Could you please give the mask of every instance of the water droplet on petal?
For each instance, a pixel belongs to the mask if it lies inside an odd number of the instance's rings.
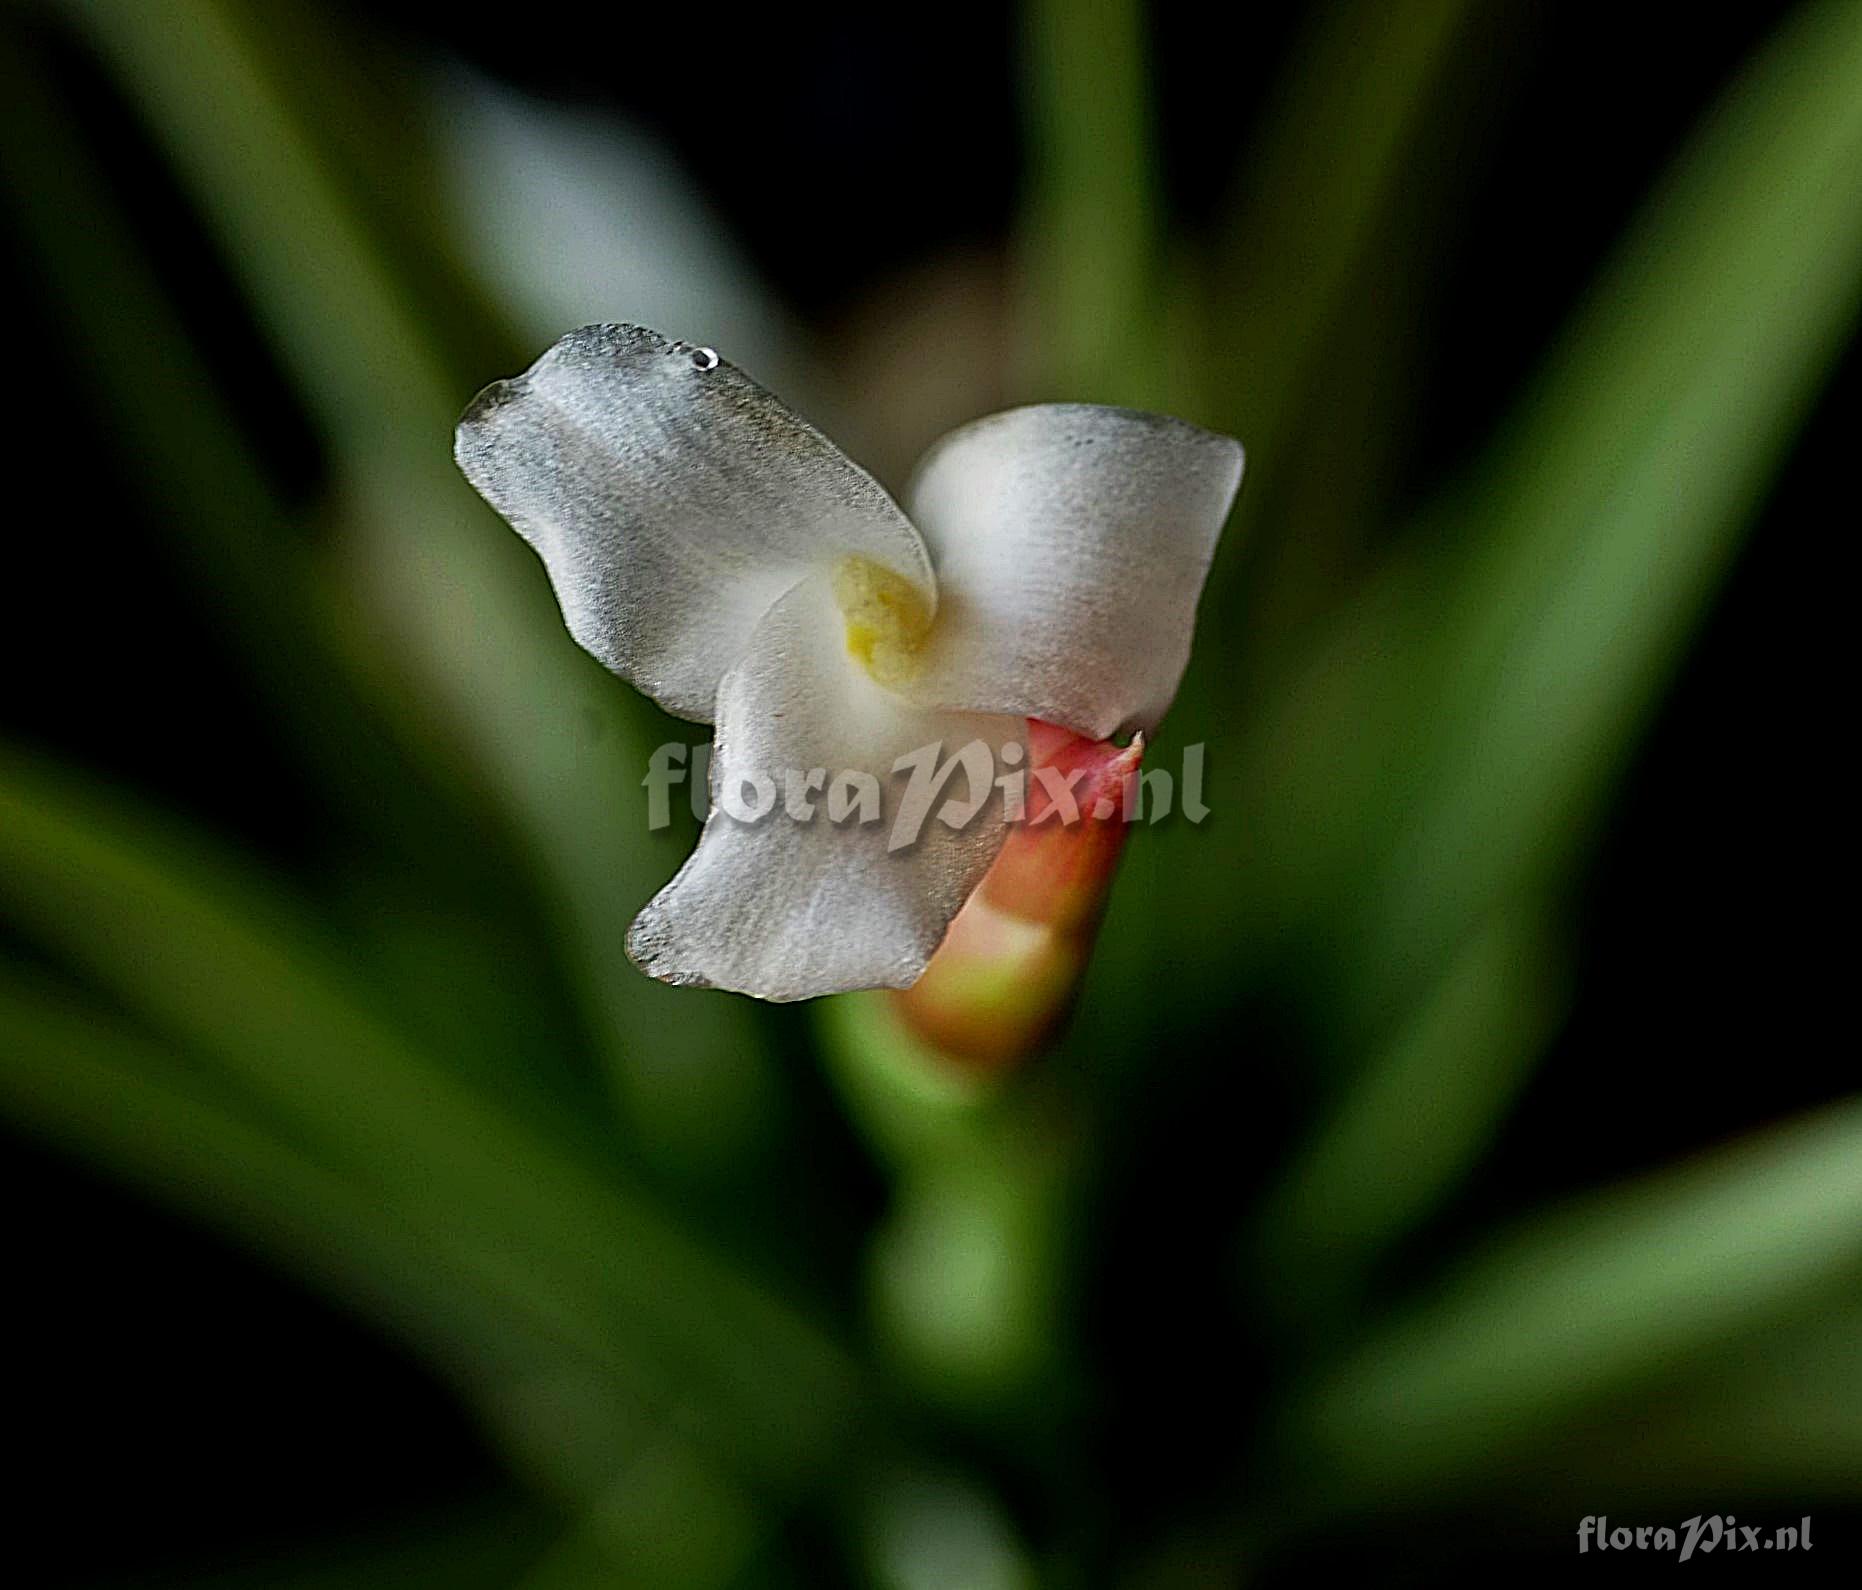
[[[720,361],[719,356],[714,349],[707,347],[701,347],[694,350],[691,356],[693,365],[701,371],[708,371],[717,367]]]

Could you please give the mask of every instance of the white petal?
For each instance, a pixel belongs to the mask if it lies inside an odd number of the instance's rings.
[[[692,858],[636,920],[627,949],[644,971],[671,983],[721,987],[771,1000],[791,1000],[859,988],[909,986],[918,976],[998,851],[1005,834],[999,789],[964,827],[953,829],[934,814],[905,848],[891,849],[910,779],[892,772],[899,757],[937,743],[941,761],[978,741],[989,748],[994,777],[1007,769],[1001,747],[1025,742],[1021,719],[926,711],[874,683],[847,656],[843,625],[826,580],[812,579],[786,595],[759,627],[747,655],[720,686],[712,778],[713,809]],[[831,821],[820,793],[812,821],[794,821],[783,808],[785,770],[871,773],[882,791],[882,820],[869,825]],[[722,808],[725,795],[760,774],[772,779],[776,809],[752,826]],[[943,793],[961,800],[971,792],[967,777],[959,771]]]
[[[1123,729],[1152,728],[1173,699],[1189,654],[1196,604],[1243,469],[1240,443],[1179,420],[1117,408],[1069,404],[1026,407],[992,416],[952,432],[927,453],[906,496],[908,510],[930,546],[939,588],[939,619],[913,696],[930,705],[1023,713],[1101,740]]]
[[[797,581],[851,553],[866,556],[935,593],[923,543],[885,491],[815,429],[718,356],[634,325],[587,326],[556,343],[524,375],[488,387],[469,407],[458,428],[455,453],[469,480],[542,556],[572,635],[583,647],[676,715],[710,722],[718,682],[740,657],[764,612]]]

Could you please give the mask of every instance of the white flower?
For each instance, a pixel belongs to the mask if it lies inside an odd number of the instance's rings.
[[[672,714],[716,725],[712,788],[789,769],[868,770],[887,788],[899,759],[930,744],[1019,743],[1031,717],[1098,739],[1154,725],[1172,699],[1187,661],[1196,602],[1243,467],[1240,444],[1178,420],[1116,408],[1069,404],[1022,407],[965,425],[930,449],[900,507],[830,441],[713,352],[619,324],[587,327],[562,339],[523,375],[487,388],[460,421],[455,454],[468,479],[541,555],[573,638]],[[636,920],[627,949],[644,971],[669,982],[722,987],[777,1001],[915,981],[1006,834],[997,810],[956,829],[932,821],[914,846],[888,851],[885,824],[733,820],[714,804],[695,853]]]

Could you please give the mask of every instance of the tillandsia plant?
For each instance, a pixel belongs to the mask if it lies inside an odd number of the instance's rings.
[[[1018,408],[962,426],[929,450],[900,505],[829,440],[714,352],[629,324],[573,331],[519,377],[489,386],[458,426],[456,457],[472,483],[542,556],[573,638],[672,714],[715,725],[710,814],[695,853],[633,923],[628,952],[654,978],[780,1000],[917,984],[969,900],[950,958],[913,1007],[942,1040],[961,1049],[1037,1042],[1072,991],[1122,840],[1123,782],[1174,696],[1187,662],[1197,601],[1243,468],[1240,444],[1176,419],[1115,407],[1062,403]],[[981,1040],[1005,978],[1037,996],[996,1039]]]
[[[926,12],[924,48],[795,13],[781,47],[837,71],[770,71],[771,36],[673,6],[575,34],[603,65],[646,44],[671,70],[588,74],[546,6],[466,39],[464,11],[216,0],[0,5],[0,259],[36,401],[17,405],[16,450],[84,449],[88,477],[15,469],[10,550],[16,710],[0,730],[0,1121],[20,1195],[11,1321],[39,1371],[12,1387],[13,1555],[60,1584],[715,1590],[1267,1586],[1314,1574],[1452,1584],[1646,1562],[1585,1525],[1793,1524],[1826,1562],[1862,1524],[1862,1094],[1814,1016],[1833,947],[1794,886],[1827,856],[1816,783],[1842,718],[1817,688],[1842,591],[1814,577],[1855,424],[1862,285],[1862,5],[1805,0],[1597,30],[1584,8],[1332,0],[1269,16],[1032,0],[1019,21]],[[888,436],[927,399],[887,375],[947,354],[950,400],[986,412],[977,376],[1018,369],[1042,391],[1179,411],[1247,439],[1258,545],[1202,591],[1196,662],[1165,728],[1220,723],[1211,826],[1131,834],[1092,815],[1158,750],[1105,738],[1161,712],[1232,463],[1227,443],[1101,411],[1028,411],[960,433],[899,503],[711,355],[632,331],[585,332],[473,413],[463,451],[550,561],[575,630],[750,767],[796,759],[812,828],[722,785],[704,855],[650,919],[658,967],[780,992],[912,975],[990,843],[944,825],[896,852],[850,777],[839,829],[807,773],[875,770],[932,737],[910,714],[981,708],[1035,777],[1008,835],[912,987],[820,1001],[819,1020],[665,986],[620,964],[630,919],[684,860],[631,831],[658,714],[569,644],[530,550],[482,506],[441,446],[471,390],[619,302],[652,324],[696,327],[772,382],[810,357],[794,318],[736,264],[735,234],[807,287]],[[917,1052],[1004,1062],[1038,1042],[1092,955],[1095,1017],[1062,1064],[993,1088]],[[1091,944],[1119,844],[1154,869],[1169,911]],[[767,208],[715,160],[759,141],[799,180]],[[274,1347],[253,1374],[217,1372],[222,1320],[256,1320]],[[1023,200],[1000,236],[961,179],[982,162]],[[123,1329],[123,1291],[157,1271],[189,1283]],[[193,1418],[145,1418],[178,1370]],[[928,94],[964,102],[956,119],[895,114]],[[718,212],[676,156],[726,176]],[[664,145],[589,102],[651,115]]]

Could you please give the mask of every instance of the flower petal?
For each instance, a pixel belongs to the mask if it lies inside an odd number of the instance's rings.
[[[470,481],[542,556],[571,633],[592,654],[676,715],[710,722],[718,683],[743,652],[762,614],[797,581],[847,555],[863,555],[916,583],[934,602],[935,588],[923,542],[886,492],[821,434],[716,354],[629,324],[587,326],[561,339],[522,376],[490,386],[471,403],[457,430],[455,456]]]
[[[809,579],[782,599],[759,627],[744,660],[721,682],[712,775],[713,808],[696,850],[678,875],[642,912],[629,935],[628,952],[649,974],[672,983],[719,987],[771,1000],[792,1000],[858,988],[907,986],[917,978],[1006,837],[1001,791],[993,786],[1005,743],[1026,747],[1021,719],[922,710],[877,684],[848,657],[843,622],[826,579]],[[933,809],[910,842],[897,849],[912,779],[893,772],[898,759],[936,744],[940,764],[978,741],[989,750],[988,799],[967,824],[953,829]],[[875,779],[882,806],[878,822],[830,821],[828,798],[816,780],[813,819],[799,822],[785,810],[785,773],[864,773]],[[742,821],[759,774],[773,805],[759,822]],[[959,803],[977,792],[960,770],[941,793]],[[727,793],[740,791],[737,816],[726,808]]]
[[[1013,409],[958,429],[931,448],[906,495],[908,510],[929,544],[939,586],[939,619],[912,694],[929,705],[1017,713],[1054,722],[1096,741],[1131,728],[1151,729],[1169,706],[1187,663],[1197,601],[1222,527],[1239,484],[1244,456],[1239,442],[1178,420],[1119,408],[1061,403]]]

